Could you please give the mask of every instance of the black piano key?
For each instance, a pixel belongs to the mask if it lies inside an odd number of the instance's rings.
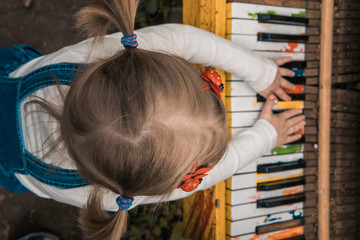
[[[256,201],[257,207],[258,208],[270,208],[279,206],[284,205],[296,203],[305,201],[305,195],[304,193],[300,193],[298,194],[288,195],[286,196],[276,197],[264,199],[260,199]]]
[[[301,158],[296,161],[288,162],[273,163],[265,164],[259,164],[257,167],[257,173],[270,173],[282,171],[290,170],[294,169],[303,168],[306,166],[305,160]]]
[[[292,35],[282,34],[264,33],[258,33],[258,41],[280,42],[301,43],[306,43],[308,40],[308,36],[302,35]]]
[[[295,68],[300,69],[305,69],[307,66],[307,62],[305,61],[291,61],[293,62],[289,62],[282,65],[280,67],[291,69]]]
[[[305,240],[305,236],[303,235],[299,236],[297,236],[284,239],[282,240]]]
[[[305,26],[308,24],[309,20],[305,18],[297,17],[285,16],[269,14],[258,14],[258,22],[263,23],[281,24],[290,25],[301,26]]]
[[[273,112],[271,113],[275,114],[279,114],[288,110],[284,109],[276,109],[271,111]],[[298,115],[300,115],[304,114],[304,111],[301,111],[303,112]]]
[[[299,226],[304,225],[305,222],[303,217],[295,217],[295,219],[286,221],[268,224],[260,226],[257,226],[255,230],[256,234],[260,235],[261,234],[265,234],[271,232],[287,229]]]
[[[291,144],[304,144],[305,142],[305,136],[303,135],[300,139],[295,141],[291,142]]]
[[[292,101],[305,101],[305,94],[288,94],[291,98]],[[260,102],[264,102],[267,100],[264,97],[258,94],[257,95],[257,101]]]
[[[288,77],[284,76],[283,78],[284,78],[290,82],[297,85],[306,85],[306,78],[304,77]]]
[[[257,184],[257,190],[260,191],[271,191],[295,186],[304,185],[306,182],[304,177],[296,177],[298,178],[293,178],[280,180],[268,182],[260,183]]]

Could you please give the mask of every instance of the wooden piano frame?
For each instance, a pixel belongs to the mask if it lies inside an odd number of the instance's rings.
[[[334,0],[322,0],[321,19],[322,19],[321,32],[320,68],[319,93],[319,124],[318,141],[319,145],[318,166],[318,186],[317,190],[318,198],[318,229],[317,233],[318,239],[325,240],[330,239],[329,228],[329,206],[330,144],[330,110],[331,100],[332,57],[332,44]],[[184,237],[191,239],[214,239],[221,240],[226,239],[225,206],[225,181],[208,190],[197,193],[184,200]],[[226,0],[183,0],[183,20],[184,24],[192,25],[214,33],[225,38],[226,28]],[[279,6],[285,1],[288,3],[294,0],[281,0],[277,1],[267,0],[251,0],[251,3],[264,4],[277,2]],[[217,69],[224,79],[226,75],[224,71]]]

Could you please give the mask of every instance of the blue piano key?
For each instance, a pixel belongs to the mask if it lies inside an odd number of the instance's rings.
[[[295,72],[295,77],[304,77],[304,69],[291,68],[293,69],[290,69]]]

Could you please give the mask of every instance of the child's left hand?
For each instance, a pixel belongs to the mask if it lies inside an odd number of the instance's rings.
[[[292,77],[294,76],[294,72],[288,69],[279,67],[278,68],[277,74],[272,84],[267,88],[259,93],[261,95],[266,98],[268,98],[271,94],[275,94],[280,98],[286,101],[290,101],[291,99],[289,95],[284,92],[283,88],[291,89],[291,90],[295,89],[295,85],[291,83],[282,77],[283,76],[287,76]],[[278,65],[276,66],[280,66],[284,64],[292,61],[292,57],[281,57],[283,58],[273,59],[273,61]]]

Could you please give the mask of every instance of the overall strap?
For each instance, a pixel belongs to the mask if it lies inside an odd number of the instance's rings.
[[[38,69],[21,78],[21,83],[18,89],[17,115],[19,126],[21,126],[20,113],[20,106],[22,100],[39,89],[56,84],[71,85],[72,81],[77,73],[81,70],[82,66],[78,64],[68,63],[62,63],[46,66]],[[26,174],[29,174],[38,180],[49,185],[60,188],[72,188],[87,185],[87,183],[79,174],[77,170],[62,169],[62,168],[43,162],[38,159],[26,150],[23,142],[21,142],[23,156],[26,166]],[[22,133],[21,128],[18,132]],[[21,141],[23,141],[21,137]]]

